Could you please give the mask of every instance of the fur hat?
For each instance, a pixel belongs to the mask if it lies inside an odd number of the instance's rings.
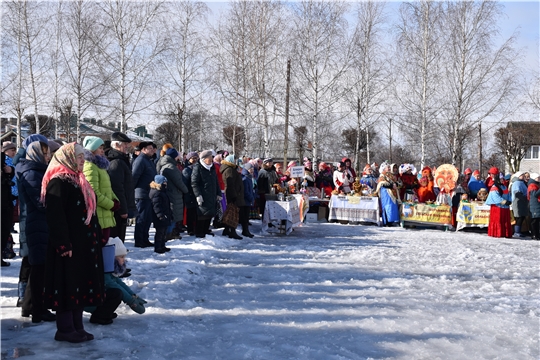
[[[2,143],[2,152],[4,152],[10,149],[16,149],[16,145],[10,141],[6,141]]]
[[[155,175],[154,180],[154,182],[160,185],[161,185],[165,182],[167,181],[166,177],[162,175]]]
[[[111,134],[111,141],[114,141],[131,143],[132,140],[126,135],[124,133],[120,132],[115,132]]]
[[[107,245],[114,245],[115,247],[115,256],[123,256],[127,255],[127,250],[120,238],[116,237],[114,238],[109,238]]]
[[[174,159],[176,159],[179,155],[178,151],[177,150],[173,148],[170,148],[166,150],[165,154],[168,155]]]
[[[201,152],[200,157],[202,159],[203,159],[215,156],[213,154],[213,150],[205,150]]]
[[[499,174],[499,169],[496,167],[491,167],[489,171],[488,170],[488,174],[492,174],[497,175]]]
[[[104,142],[101,138],[94,136],[86,136],[83,141],[83,147],[88,150],[92,152],[96,151],[100,146],[104,144]]]

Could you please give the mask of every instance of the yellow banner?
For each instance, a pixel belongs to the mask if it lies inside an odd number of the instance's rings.
[[[440,204],[442,205],[416,203],[418,204],[403,203],[401,213],[401,221],[413,221],[431,223],[446,225],[452,223],[451,208],[449,205]]]
[[[461,202],[458,211],[456,215],[456,221],[461,222],[466,224],[483,225],[489,225],[490,210],[490,206],[477,203],[473,202],[468,203],[466,202]]]

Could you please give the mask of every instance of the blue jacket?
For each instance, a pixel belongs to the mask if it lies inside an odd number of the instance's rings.
[[[474,200],[477,196],[478,191],[483,188],[487,190],[487,188],[483,180],[476,180],[473,176],[468,183],[468,188],[470,192],[470,198]]]
[[[40,201],[42,180],[47,168],[46,164],[25,159],[20,159],[15,168],[15,173],[19,180],[19,198],[26,215],[24,226],[24,231],[28,248],[29,261],[31,265],[41,265],[45,264],[49,233],[48,228],[45,208]]]
[[[530,179],[528,183],[528,195],[530,199],[529,202],[529,206],[532,218],[540,218],[540,183],[532,179]]]
[[[500,185],[503,190],[503,195],[499,194],[498,190],[497,190],[496,186],[492,186],[489,193],[488,197],[486,200],[485,205],[495,205],[501,208],[508,209],[510,204],[508,202],[512,201],[511,200],[511,196],[504,185]],[[506,201],[505,205],[502,201]]]
[[[529,215],[529,202],[527,199],[527,184],[522,180],[517,179],[511,186],[512,204],[512,210],[514,217],[524,217]]]
[[[135,191],[135,199],[149,199],[150,184],[154,179],[155,175],[157,174],[155,165],[152,159],[148,156],[142,153],[135,159],[132,165],[132,178]]]
[[[247,170],[243,169],[242,172],[242,180],[244,187],[244,198],[245,206],[253,206],[255,197],[252,175]]]

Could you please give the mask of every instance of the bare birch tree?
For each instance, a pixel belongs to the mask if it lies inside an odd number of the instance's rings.
[[[478,127],[478,123],[489,117],[502,120],[508,113],[509,100],[513,97],[517,78],[516,67],[514,63],[517,58],[513,45],[515,40],[513,35],[499,46],[493,45],[498,33],[497,19],[501,16],[502,5],[494,1],[484,0],[480,1],[446,2],[444,28],[448,33],[444,55],[445,74],[444,79],[444,98],[446,103],[441,113],[443,121],[447,125],[441,127],[446,138],[450,140],[449,148],[452,164],[460,166],[466,138]]]
[[[355,169],[359,170],[359,158],[363,143],[365,146],[367,162],[370,163],[370,138],[372,124],[381,116],[377,109],[385,99],[384,95],[387,79],[381,33],[384,22],[384,3],[368,1],[358,3],[355,9],[356,17],[356,26],[353,36],[353,64],[350,70],[349,82],[351,83],[351,90],[348,95],[350,104],[356,114],[355,146],[353,148]]]
[[[62,50],[66,72],[66,86],[69,93],[65,95],[75,100],[74,109],[77,117],[76,136],[77,141],[81,141],[80,123],[84,116],[85,111],[98,105],[97,101],[102,97],[107,89],[105,85],[106,79],[100,78],[97,65],[98,61],[95,44],[99,44],[103,39],[103,29],[97,26],[99,15],[99,9],[95,3],[85,0],[76,0],[65,3],[63,14],[63,29],[65,34],[62,38]]]
[[[336,116],[339,112],[338,105],[343,101],[345,88],[343,84],[343,79],[351,64],[351,48],[348,41],[348,26],[345,16],[349,5],[342,1],[320,1],[306,0],[292,5],[293,15],[294,49],[293,76],[295,80],[292,92],[295,99],[296,114],[305,121],[311,134],[312,153],[315,169],[317,168],[316,163],[321,151],[320,144],[320,134],[323,129],[335,124]]]
[[[443,13],[441,3],[433,0],[423,0],[413,3],[403,3],[400,8],[400,16],[397,28],[398,32],[396,57],[396,62],[393,66],[396,78],[395,89],[396,100],[404,111],[403,116],[397,119],[400,123],[402,131],[415,146],[419,143],[421,168],[426,164],[426,159],[428,155],[429,145],[436,141],[436,123],[441,106],[439,93],[441,77],[441,68],[440,59],[443,43],[441,23]]]
[[[178,127],[177,136],[174,142],[179,150],[186,150],[187,136],[187,126],[186,122],[189,118],[189,112],[195,112],[199,100],[206,87],[206,75],[204,66],[206,62],[206,39],[204,35],[204,25],[209,13],[209,7],[203,2],[188,0],[183,0],[168,4],[168,14],[176,20],[164,24],[167,34],[167,49],[158,56],[158,63],[163,72],[162,82],[165,86],[166,92],[163,98],[166,104],[168,120]]]
[[[152,77],[156,58],[165,48],[161,32],[157,27],[157,20],[161,20],[160,15],[163,8],[163,1],[159,0],[154,1],[146,0],[137,2],[125,0],[107,0],[98,3],[104,16],[99,25],[108,31],[109,37],[94,45],[99,47],[102,71],[115,95],[106,105],[114,115],[119,117],[121,122],[121,131],[125,132],[127,128],[127,122],[136,115],[152,107],[159,100],[152,96],[152,85],[156,85]]]

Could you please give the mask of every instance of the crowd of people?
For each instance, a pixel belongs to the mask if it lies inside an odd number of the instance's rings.
[[[32,322],[56,321],[57,329],[55,340],[77,342],[92,340],[94,336],[84,330],[82,311],[92,312],[90,322],[105,325],[113,323],[116,309],[122,301],[141,315],[146,302],[125,285],[121,279],[132,275],[127,265],[126,232],[129,219],[135,219],[134,246],[140,248],[152,247],[157,254],[168,253],[167,240],[180,239],[182,233],[199,238],[215,235],[212,229],[223,229],[222,235],[237,240],[254,236],[250,229],[250,219],[262,219],[268,195],[278,193],[303,193],[311,197],[356,194],[379,197],[382,221],[386,226],[400,222],[400,206],[404,201],[448,204],[455,208],[463,198],[483,201],[491,207],[488,235],[497,237],[530,236],[539,240],[540,206],[540,176],[536,173],[520,172],[506,177],[496,168],[489,169],[489,178],[482,180],[478,170],[467,169],[459,176],[454,167],[424,168],[418,173],[413,164],[367,164],[358,176],[347,157],[335,165],[319,162],[315,171],[311,160],[304,157],[303,162],[291,161],[287,165],[269,159],[238,157],[226,151],[207,150],[182,154],[170,144],[166,144],[158,151],[156,143],[143,141],[130,153],[132,139],[120,132],[114,132],[109,143],[96,136],[86,136],[81,144],[50,140],[38,134],[28,136],[18,150],[13,143],[5,142],[2,147],[2,249],[6,248],[13,226],[14,206],[18,206],[20,251],[22,261],[19,278],[19,298],[17,303],[24,317],[32,317]],[[303,167],[303,177],[291,177],[292,167]],[[114,257],[109,261],[103,250],[114,245]],[[155,228],[154,239],[150,241],[151,225]],[[2,266],[9,266],[9,262],[2,259]],[[237,225],[241,225],[242,232],[237,234]],[[516,223],[511,227],[512,215]]]

